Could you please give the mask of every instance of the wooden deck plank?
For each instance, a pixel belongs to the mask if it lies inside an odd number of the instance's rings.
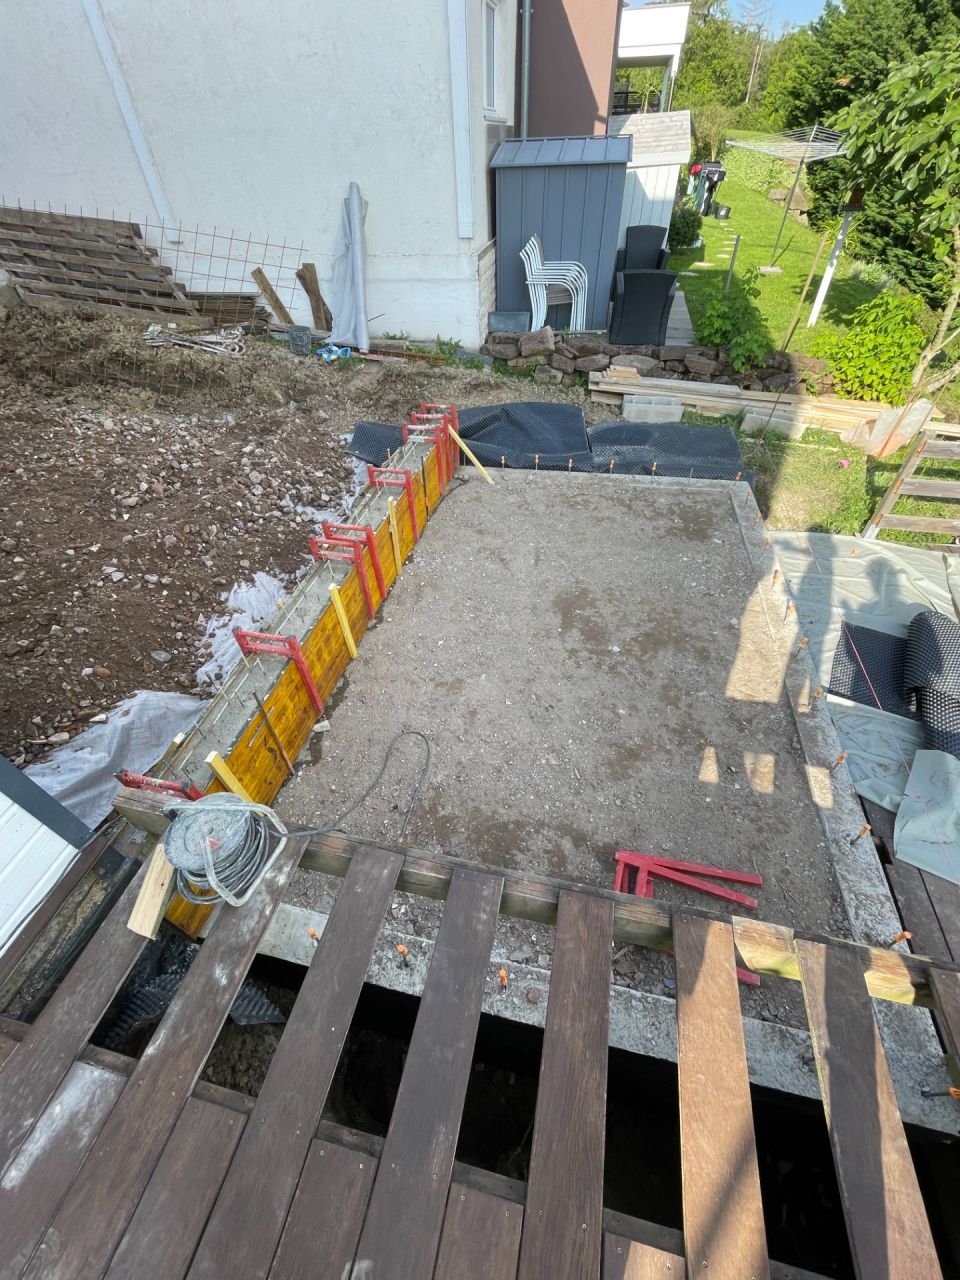
[[[955,962],[960,961],[960,886],[931,872],[921,871],[921,876],[934,910],[951,958]]]
[[[601,1253],[606,1087],[613,904],[601,898],[563,890],[559,896],[553,967],[549,991],[519,1268],[519,1280],[579,1280],[599,1274]]]
[[[189,1271],[191,1280],[216,1280],[230,1270],[232,1258],[243,1256],[245,1277],[267,1277],[327,1095],[402,862],[402,857],[359,848],[340,890],[257,1100],[252,1116]]]
[[[130,971],[147,940],[128,931],[125,924],[139,891],[145,871],[141,869],[121,896],[22,1041],[0,1068],[0,1170],[4,1169],[60,1085]]]
[[[904,929],[911,933],[910,945],[913,952],[940,960],[951,960],[951,954],[920,870],[909,864],[896,859],[884,868],[892,888]]]
[[[320,1139],[313,1139],[269,1277],[272,1280],[340,1280],[349,1274],[378,1164],[376,1157]]]
[[[821,944],[797,941],[803,990],[826,1117],[855,1269],[861,1280],[931,1280],[941,1274],[872,1007],[864,997],[864,972],[856,956]]]
[[[712,1280],[767,1280],[769,1272],[753,1120],[732,934],[728,925],[679,914],[675,920],[676,1000],[684,1232],[687,1268],[692,1276],[707,1270]]]
[[[190,1264],[196,1244],[219,1191],[247,1121],[243,1115],[211,1103],[189,1098],[132,1218],[109,1269],[106,1280],[181,1280]],[[239,1251],[231,1267],[222,1272],[236,1271]],[[270,1182],[259,1170],[264,1186]]]
[[[938,1024],[949,1052],[953,1056],[956,1069],[960,1072],[960,975],[931,969],[931,979],[937,999],[938,1008],[937,1013]]]
[[[302,851],[304,839],[292,836],[246,906],[222,910],[144,1052],[25,1273],[32,1280],[84,1280],[105,1271],[223,1025],[271,917],[274,905]],[[109,1217],[103,1213],[103,1205],[110,1205]]]
[[[515,1280],[517,1268],[523,1213],[522,1207],[495,1196],[454,1182],[450,1188],[437,1262],[433,1280]]]
[[[122,1090],[125,1078],[105,1069],[76,1061],[33,1129],[6,1170],[0,1185],[0,1276],[4,1280],[19,1276],[29,1261],[71,1183]]]
[[[604,1235],[603,1258],[601,1280],[686,1280],[686,1266],[683,1258],[655,1247],[614,1235],[608,1232]]]
[[[377,1280],[408,1280],[431,1276],[436,1260],[498,912],[503,882],[497,875],[460,869],[453,875],[381,1159],[357,1250],[358,1262],[369,1262]]]

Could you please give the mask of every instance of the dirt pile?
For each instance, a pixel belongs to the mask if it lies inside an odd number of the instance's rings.
[[[341,439],[360,418],[398,423],[423,400],[471,405],[532,398],[584,403],[583,391],[538,386],[481,370],[351,361],[341,366],[293,357],[281,343],[252,337],[240,358],[144,345],[145,321],[84,310],[62,313],[0,307],[0,750],[22,764],[38,758],[117,701],[141,688],[193,689],[208,618],[224,612],[223,597],[235,583],[266,569],[283,578],[304,566],[307,540],[321,513],[340,512],[354,487],[354,470]]]

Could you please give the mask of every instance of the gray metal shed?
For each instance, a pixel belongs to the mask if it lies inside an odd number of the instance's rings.
[[[546,260],[574,260],[583,264],[588,274],[587,328],[606,331],[627,163],[631,156],[630,136],[594,136],[577,138],[511,139],[502,142],[490,164],[496,172],[497,308],[502,311],[529,311],[530,305],[519,251],[533,233],[540,235]],[[547,315],[550,323],[560,326],[569,322],[568,307],[552,307]]]

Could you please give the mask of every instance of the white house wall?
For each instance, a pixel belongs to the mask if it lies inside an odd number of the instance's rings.
[[[618,245],[624,246],[626,228],[631,225],[655,225],[663,227],[665,237],[670,222],[679,175],[679,164],[633,167],[627,169]]]
[[[359,6],[319,7],[310,0],[287,0],[279,7],[256,0],[169,0],[150,6],[100,0],[103,18],[165,195],[178,224],[220,234],[219,252],[228,235],[293,245],[316,264],[322,285],[328,284],[342,201],[350,180],[357,181],[367,202],[368,308],[372,332],[403,331],[415,337],[455,337],[472,345],[481,340],[479,251],[490,241],[486,164],[490,143],[483,107],[483,0],[454,0],[464,6],[468,75],[467,118],[456,123],[469,134],[471,236],[460,236],[455,163],[448,0],[424,0],[400,7],[392,0],[368,0]],[[0,7],[0,42],[5,52],[0,108],[7,126],[0,156],[0,192],[6,202],[160,221],[80,0],[34,0]],[[503,121],[512,119],[516,0],[500,0],[498,68]],[[306,298],[292,285],[292,259],[283,259],[288,280],[277,282],[297,321],[311,318]],[[194,245],[185,233],[180,248],[165,244],[165,260],[181,265]],[[208,287],[223,286],[214,266]]]
[[[0,955],[76,856],[76,847],[50,829],[11,798],[0,792]]]

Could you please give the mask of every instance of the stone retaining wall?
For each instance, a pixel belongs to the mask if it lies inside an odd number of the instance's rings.
[[[698,345],[616,346],[595,335],[571,335],[564,338],[546,326],[531,333],[489,333],[480,352],[515,368],[531,369],[539,381],[572,384],[577,376],[608,369],[612,365],[634,367],[643,377],[660,377],[740,386],[753,391],[796,391],[814,394],[831,390],[833,381],[825,360],[780,352],[766,357],[760,368],[738,372],[729,363],[729,348]]]

